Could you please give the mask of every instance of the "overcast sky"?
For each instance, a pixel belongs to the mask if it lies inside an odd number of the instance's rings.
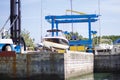
[[[68,8],[69,10],[71,6],[70,4],[70,0],[42,0],[42,18],[41,15],[41,0],[21,0],[22,24],[22,29],[25,29],[30,32],[30,36],[35,39],[35,42],[40,42],[41,34],[41,28],[42,30],[42,35],[43,37],[46,33],[46,30],[51,28],[51,25],[46,21],[44,20],[45,16],[50,15],[61,15],[70,14],[70,12],[65,13]],[[120,0],[100,0],[100,15],[101,13],[100,20],[100,24],[99,26],[99,21],[92,23],[92,30],[96,30],[98,33],[99,36],[100,29],[101,27],[101,35],[120,35]],[[83,12],[87,14],[99,14],[98,0],[72,0],[73,10]],[[1,0],[0,5],[0,28],[1,28],[9,16],[10,9],[9,8],[10,0]],[[88,25],[87,23],[82,24],[78,23],[79,24],[74,24],[74,30],[72,31],[76,32],[76,31],[83,36],[87,37],[88,35],[87,29]],[[71,24],[61,24],[60,26],[59,24],[59,29],[61,29],[65,31],[71,31]],[[9,27],[9,23],[8,25],[5,27]],[[42,29],[41,26],[41,21],[42,23]]]

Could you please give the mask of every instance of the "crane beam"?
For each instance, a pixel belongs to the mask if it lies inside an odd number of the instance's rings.
[[[72,12],[83,15],[87,13],[77,11],[71,10],[66,10],[66,12]]]

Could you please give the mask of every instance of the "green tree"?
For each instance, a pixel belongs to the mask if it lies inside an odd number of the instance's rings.
[[[102,36],[102,38],[109,39],[111,39],[113,42],[119,38],[120,38],[120,35],[110,35],[108,36]]]
[[[80,36],[78,32],[71,32],[68,34],[66,34],[67,39],[69,40],[73,40],[72,37],[73,37],[77,40],[84,39],[81,34]]]
[[[29,32],[24,29],[23,31],[22,29],[21,35],[24,39],[27,47],[34,47],[34,41],[30,36],[30,32]]]
[[[95,42],[93,43],[98,44],[100,43],[100,39],[109,39],[113,41],[111,42],[113,42],[118,39],[120,38],[120,35],[105,35],[100,38],[100,36],[95,37],[94,40]]]

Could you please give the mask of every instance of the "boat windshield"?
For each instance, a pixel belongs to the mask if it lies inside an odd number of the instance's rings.
[[[68,45],[69,45],[68,41],[64,40],[65,39],[55,38],[50,39],[52,38],[47,38],[44,40],[48,41],[61,44]]]
[[[64,32],[63,34],[62,30],[57,30],[53,29],[55,30],[47,30],[48,34],[47,32],[46,37],[52,37],[52,32],[54,32],[54,36],[61,36],[65,37]],[[59,34],[56,33],[57,31],[58,33]]]

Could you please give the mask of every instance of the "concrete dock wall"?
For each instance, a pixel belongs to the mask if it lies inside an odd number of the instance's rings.
[[[67,55],[66,53],[64,56],[65,66],[65,77],[66,79],[69,78],[82,75],[92,73],[93,72],[93,68],[94,62],[93,64],[94,60],[94,57],[92,53],[80,52],[75,52],[69,51]]]
[[[120,73],[120,54],[114,54],[110,55],[95,55],[94,66],[94,71],[97,72],[109,72],[110,73],[111,72]]]
[[[27,80],[36,80],[35,76],[36,77],[38,78],[36,79],[47,80],[51,80],[49,79],[58,80],[63,80],[64,78],[64,56],[63,54],[49,53],[42,53],[26,54],[16,54],[12,52],[13,53],[8,52],[10,53],[3,53],[1,54],[0,52],[0,74],[1,74],[4,75],[8,76],[10,78],[30,78]],[[1,79],[1,75],[0,76]],[[4,55],[5,54],[7,55]]]
[[[11,78],[25,78],[23,80],[26,78],[28,79],[26,80],[36,80],[36,78],[42,80],[64,80],[68,78],[72,77],[89,73],[93,72],[93,54],[88,53],[74,52],[70,52],[63,54],[52,53],[48,52],[49,53],[43,52],[34,53],[24,54],[16,54],[13,52],[3,52],[1,53],[0,54],[0,77],[1,79],[1,75],[5,75],[5,79],[7,76]]]

